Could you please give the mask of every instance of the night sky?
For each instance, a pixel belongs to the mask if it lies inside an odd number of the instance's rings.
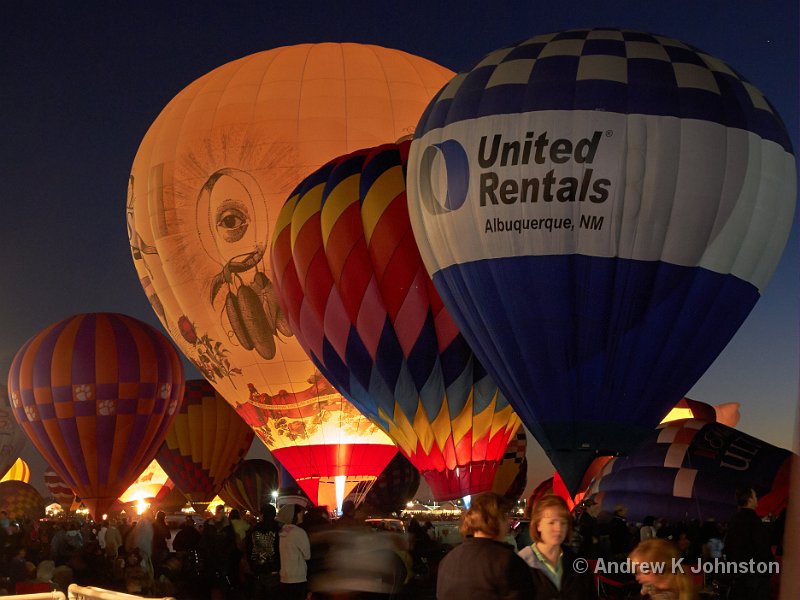
[[[0,4],[0,140],[3,219],[0,223],[0,256],[4,265],[0,292],[0,372],[4,381],[13,358],[22,343],[47,325],[75,313],[100,311],[123,312],[161,328],[135,276],[126,234],[125,205],[129,170],[141,139],[162,108],[186,85],[217,66],[255,52],[289,44],[330,41],[371,43],[412,52],[456,71],[467,69],[489,51],[538,34],[570,28],[606,26],[637,29],[678,38],[728,62],[768,97],[782,116],[798,148],[798,5],[796,0],[770,2],[697,0],[589,2],[402,2],[394,10],[376,2],[131,2],[6,0]],[[764,296],[727,349],[689,394],[712,404],[733,401],[742,402],[742,430],[777,445],[791,448],[796,418],[799,355],[798,316],[798,240],[796,219],[787,250]],[[550,474],[539,454],[529,475],[529,489]],[[23,457],[32,458],[35,452],[29,444]]]

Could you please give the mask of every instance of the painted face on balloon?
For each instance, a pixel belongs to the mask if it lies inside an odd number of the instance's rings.
[[[261,259],[266,243],[267,234],[266,219],[266,204],[258,182],[246,171],[224,167],[211,175],[201,190],[197,201],[197,217],[198,231],[205,250],[213,260],[222,265],[247,261],[248,257],[257,256],[256,261]],[[259,213],[264,213],[262,219],[258,219]]]

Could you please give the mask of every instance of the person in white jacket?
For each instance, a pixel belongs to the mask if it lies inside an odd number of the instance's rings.
[[[304,508],[297,504],[287,504],[282,507],[277,515],[277,520],[283,524],[279,533],[279,541],[281,598],[288,600],[304,600],[306,596],[307,582],[307,562],[310,558],[310,545],[308,535],[299,525],[303,518]]]

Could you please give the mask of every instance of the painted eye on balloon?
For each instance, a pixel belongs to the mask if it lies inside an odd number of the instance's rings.
[[[235,243],[242,239],[248,228],[249,222],[249,217],[247,209],[242,203],[233,200],[229,200],[218,208],[215,221],[217,232],[221,235],[223,240],[228,243]]]

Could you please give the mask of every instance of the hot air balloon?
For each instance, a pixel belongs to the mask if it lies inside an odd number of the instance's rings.
[[[718,422],[731,427],[735,427],[738,423],[740,416],[739,409],[740,405],[736,402],[725,403],[713,406],[704,402],[698,401],[688,398],[684,398],[679,401],[661,421],[661,424],[677,420],[694,419],[712,422]]]
[[[379,476],[372,487],[368,490],[363,501],[364,507],[371,516],[387,516],[393,513],[399,514],[415,496],[420,484],[420,473],[414,466],[402,453],[398,453]]]
[[[178,410],[183,391],[183,367],[176,351],[166,338],[152,327],[127,316],[108,313],[94,313],[73,316],[48,327],[28,341],[16,354],[9,373],[9,387],[14,415],[43,457],[97,518],[102,515],[152,460]]]
[[[279,489],[279,482],[278,471],[274,464],[266,460],[260,459],[249,459],[241,462],[234,472],[226,480],[219,494],[226,504],[254,514],[260,514],[262,506],[272,501],[272,493]]]
[[[166,499],[175,490],[175,484],[168,476],[157,460],[153,460],[118,499],[121,504],[128,504],[145,501],[151,504],[157,504]],[[177,509],[186,503],[186,501],[184,497],[178,504]]]
[[[4,473],[9,470],[14,463],[19,457],[24,446],[26,437],[23,431],[13,417],[12,411],[8,403],[8,390],[4,385],[0,385],[0,473]]]
[[[348,487],[365,478],[374,480],[396,451],[388,438],[375,428],[369,429],[336,391],[320,381],[313,364],[295,339],[279,307],[266,248],[281,205],[301,179],[333,157],[358,148],[394,140],[411,133],[427,102],[452,73],[423,59],[399,51],[359,44],[310,44],[268,50],[224,65],[189,85],[169,103],[144,137],[132,167],[127,205],[128,231],[135,268],[153,308],[180,348],[254,430],[272,452],[317,501],[319,488],[334,487],[334,479]],[[336,434],[339,420],[346,422],[348,431]]]
[[[53,501],[59,505],[65,511],[69,511],[78,506],[76,502],[76,497],[73,491],[50,466],[44,471],[44,478],[45,486]]]
[[[217,495],[225,482],[249,450],[254,437],[253,431],[206,380],[191,380],[186,382],[185,392],[179,413],[167,433],[163,443],[157,452],[156,459],[169,477],[191,502],[207,504]]]
[[[640,521],[649,514],[674,521],[697,519],[701,521],[711,518],[727,521],[736,510],[735,495],[737,487],[752,486],[760,497],[759,514],[778,514],[787,507],[792,452],[774,446],[722,424],[694,419],[685,419],[664,424],[628,456],[611,458],[586,490],[585,496],[598,502],[603,510],[613,511],[618,504],[627,506],[629,520]]]
[[[437,500],[452,499],[489,490],[509,440],[519,428],[519,419],[457,330],[425,270],[411,232],[406,203],[404,171],[410,142],[360,150],[336,159],[307,177],[290,196],[278,219],[272,246],[272,262],[276,287],[293,332],[326,377],[389,435],[425,478]]]
[[[489,54],[470,70],[455,76],[428,106],[415,132],[408,167],[409,208],[412,225],[426,266],[456,323],[573,492],[593,456],[631,451],[704,373],[749,314],[776,266],[791,228],[796,193],[796,167],[789,137],[781,120],[763,94],[722,61],[677,40],[638,32],[608,29],[582,29],[538,36]]]
[[[510,439],[496,473],[491,490],[509,500],[516,500],[522,496],[527,484],[527,437],[523,428],[521,426],[516,435]]]
[[[0,512],[6,512],[10,518],[21,520],[25,518],[35,520],[43,517],[45,513],[45,507],[43,498],[33,486],[25,482],[13,480],[0,482]]]
[[[11,467],[0,480],[0,482],[5,481],[20,481],[24,483],[29,483],[31,473],[28,464],[20,458],[18,458]]]
[[[661,421],[661,425],[674,421],[690,419],[712,422],[717,422],[730,427],[735,427],[739,420],[739,404],[735,402],[725,403],[713,406],[704,402],[698,401],[688,398],[683,398],[673,407]],[[557,494],[564,498],[568,505],[577,504],[583,500],[586,492],[593,481],[613,457],[609,456],[601,456],[594,459],[584,473],[578,488],[578,492],[571,496],[557,472],[555,476],[559,482]]]

